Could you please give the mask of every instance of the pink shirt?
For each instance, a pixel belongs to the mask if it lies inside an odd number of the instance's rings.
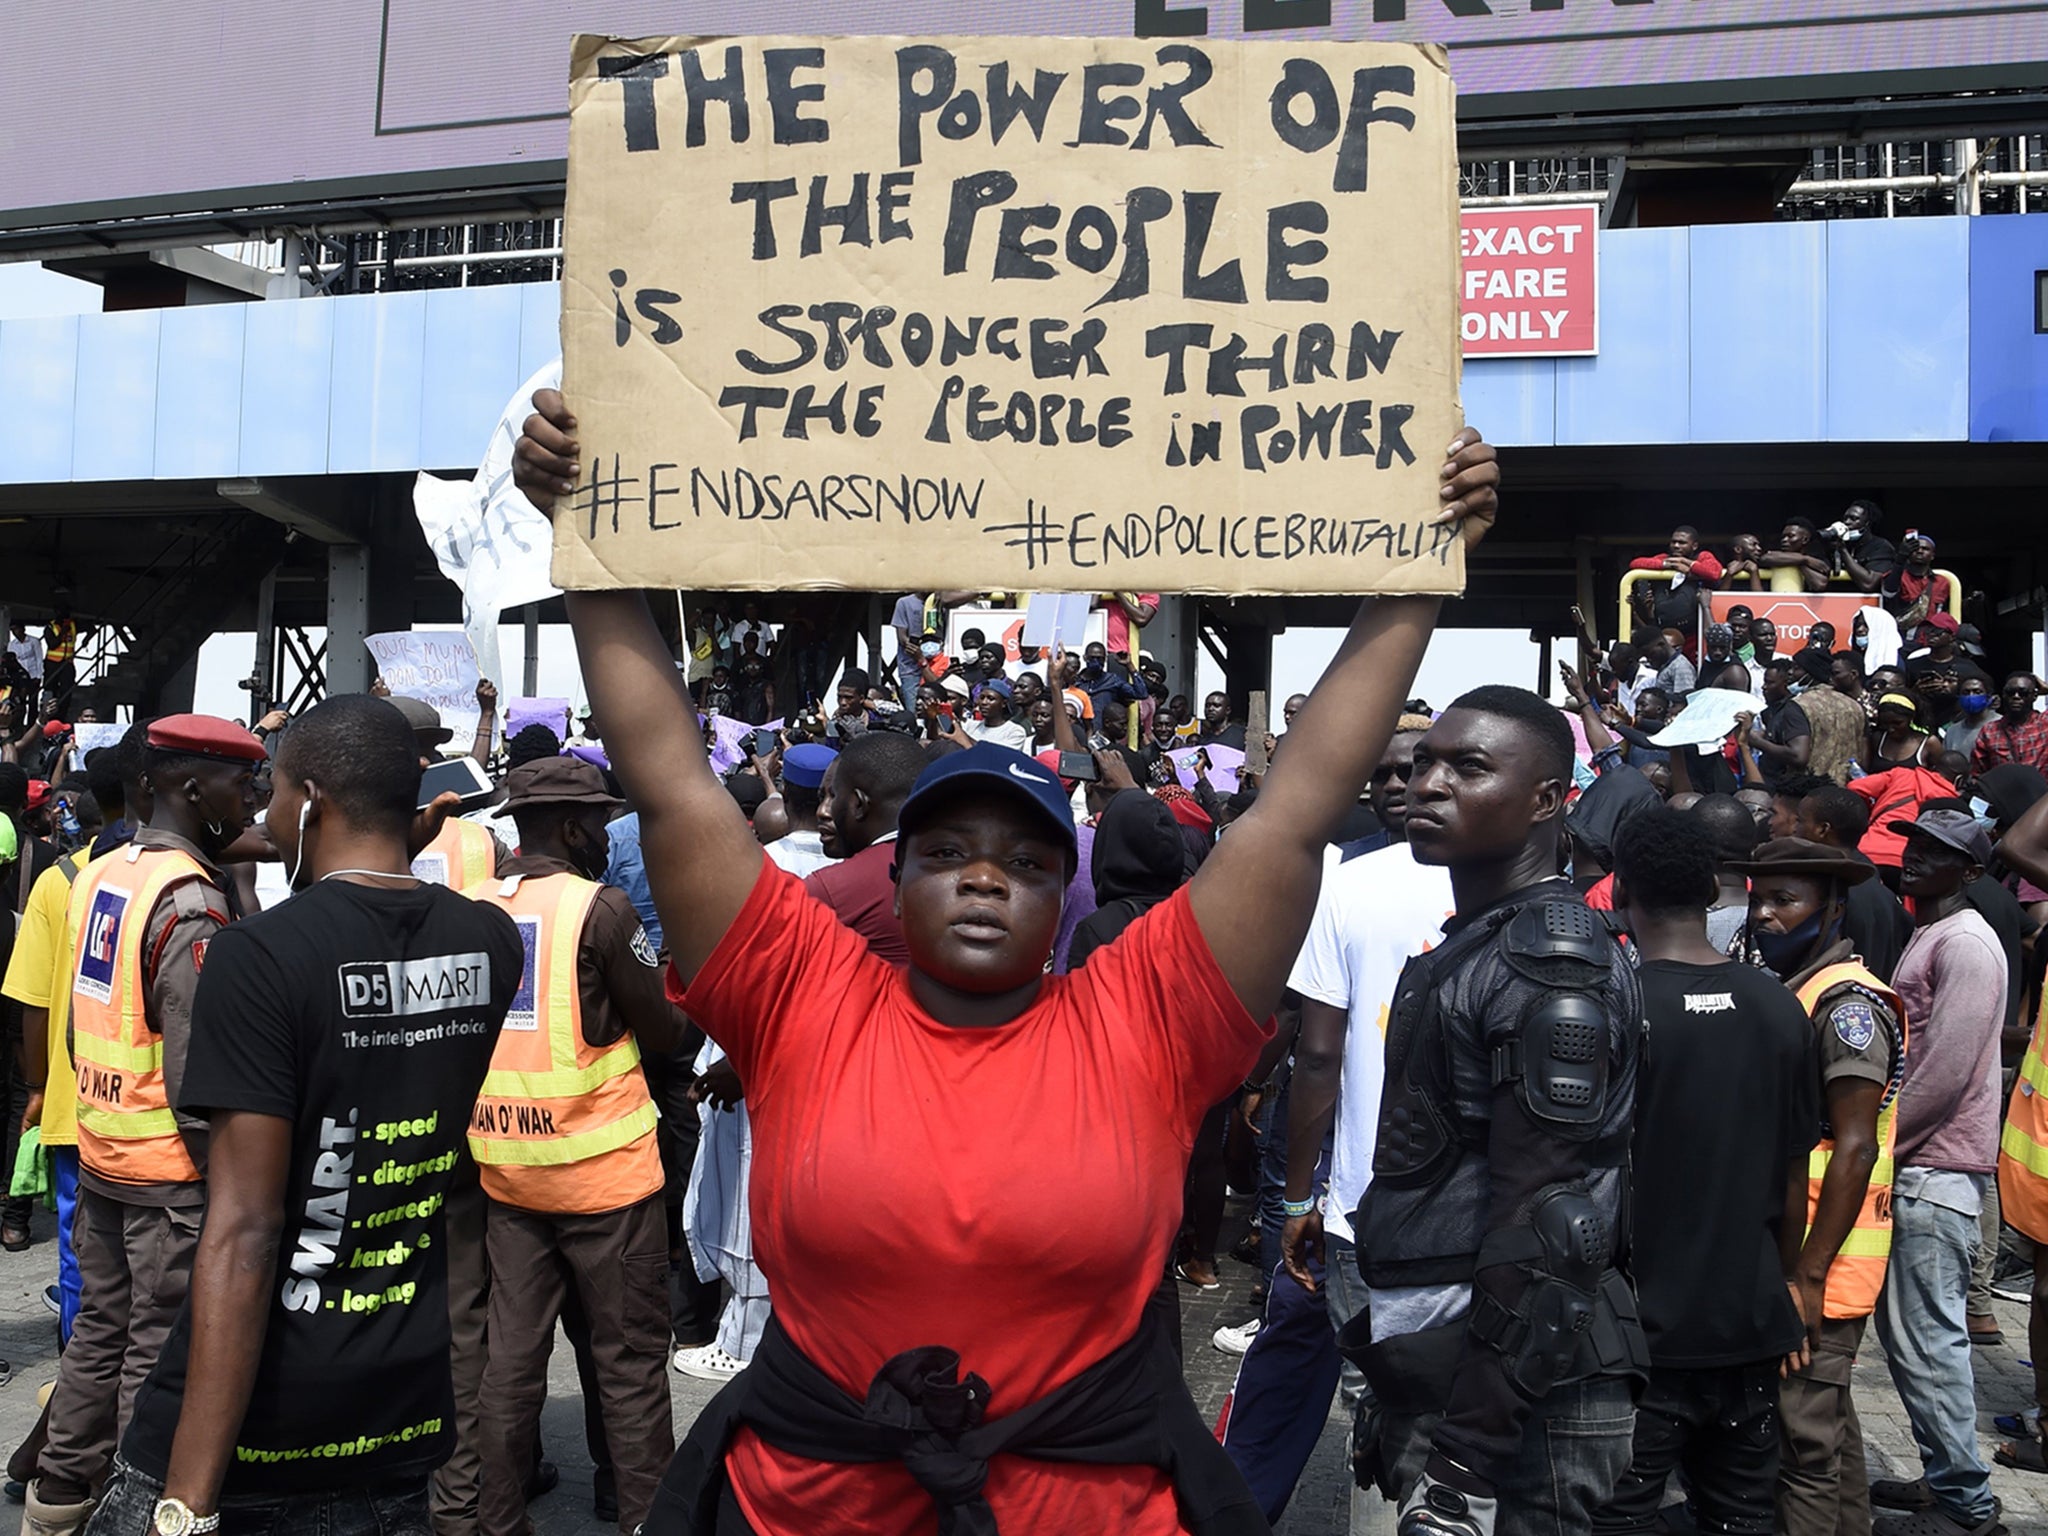
[[[1989,924],[1971,907],[1915,932],[1897,967],[1893,983],[1906,1008],[1910,1040],[1900,1098],[1895,1157],[1898,1165],[1976,1173],[1995,1171],[2003,1109],[2000,1087],[2000,1035],[2005,1013],[2008,973],[2004,951]]]

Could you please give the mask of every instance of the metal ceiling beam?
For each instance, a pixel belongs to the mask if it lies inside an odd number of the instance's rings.
[[[260,479],[235,479],[218,482],[218,494],[227,501],[279,523],[295,533],[329,545],[361,543],[368,535],[369,519],[366,509],[345,505],[335,493],[316,480],[283,481]]]

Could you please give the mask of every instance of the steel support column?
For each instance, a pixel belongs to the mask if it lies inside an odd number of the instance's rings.
[[[373,661],[363,642],[369,630],[369,589],[370,549],[363,544],[328,546],[328,604],[327,681],[330,694],[367,691],[374,675]]]

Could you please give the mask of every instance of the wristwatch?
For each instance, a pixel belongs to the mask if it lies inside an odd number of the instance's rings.
[[[153,1530],[160,1536],[198,1536],[219,1530],[220,1518],[218,1513],[199,1516],[179,1499],[166,1497],[156,1503],[153,1520]]]

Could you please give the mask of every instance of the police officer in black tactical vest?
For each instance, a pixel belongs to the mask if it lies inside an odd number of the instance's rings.
[[[1458,909],[1438,947],[1408,964],[1392,1008],[1373,1180],[1357,1216],[1359,1262],[1370,1292],[1369,1337],[1344,1340],[1371,1385],[1374,1406],[1359,1433],[1359,1469],[1400,1505],[1400,1536],[1552,1536],[1585,1531],[1630,1461],[1633,1397],[1648,1364],[1634,1299],[1615,1262],[1627,1243],[1624,1204],[1642,1016],[1634,963],[1608,926],[1558,874],[1565,799],[1572,785],[1573,740],[1557,710],[1524,690],[1485,686],[1458,699],[1419,743],[1409,787],[1407,833],[1418,861],[1449,867]]]

